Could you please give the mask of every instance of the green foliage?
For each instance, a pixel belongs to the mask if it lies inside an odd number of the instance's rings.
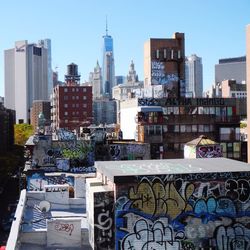
[[[25,166],[24,165],[24,155],[23,146],[14,145],[13,150],[3,153],[5,154],[0,154],[0,184],[9,176],[14,174],[18,171],[19,167]]]
[[[247,127],[247,123],[243,122],[240,123],[240,128],[246,128]]]
[[[15,144],[24,146],[26,142],[30,136],[34,133],[32,125],[23,123],[25,124],[15,124],[14,128],[15,138]]]

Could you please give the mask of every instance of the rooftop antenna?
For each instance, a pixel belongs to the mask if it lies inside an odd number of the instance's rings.
[[[107,15],[106,16],[106,36],[108,36],[108,28]]]

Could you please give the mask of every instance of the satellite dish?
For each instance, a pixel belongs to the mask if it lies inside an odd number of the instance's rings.
[[[39,204],[39,208],[41,212],[48,212],[50,210],[51,206],[50,202],[49,202],[45,200],[41,201]]]

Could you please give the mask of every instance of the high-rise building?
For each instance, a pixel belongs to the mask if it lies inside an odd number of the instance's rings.
[[[218,64],[215,65],[215,83],[220,83],[224,80],[236,80],[237,83],[244,83],[246,80],[246,57],[244,56],[241,57],[229,58],[224,59],[220,59]]]
[[[113,39],[108,33],[107,24],[106,26],[106,34],[107,35],[103,36],[104,41],[103,52],[103,65],[102,69],[103,73],[102,86],[102,94],[105,98],[106,97],[112,98],[112,89],[115,85],[115,73],[114,58],[113,43]]]
[[[92,87],[93,98],[94,100],[100,98],[102,95],[101,91],[102,89],[102,71],[98,61],[97,62],[96,67],[95,67],[93,72],[90,73],[89,78],[89,82]]]
[[[90,125],[92,122],[92,86],[80,86],[80,76],[78,73],[78,66],[73,63],[67,66],[67,73],[65,76],[66,85],[57,85],[54,89],[52,107],[53,105],[52,114],[52,121],[53,119],[52,127],[55,129],[63,128],[66,129],[80,131],[80,127],[84,127]]]
[[[16,111],[16,123],[30,123],[30,111],[32,104],[34,100],[48,100],[48,50],[44,47],[39,45],[33,44],[28,44],[27,40],[15,42],[15,48],[9,49],[4,51],[5,61],[5,107]]]
[[[248,94],[247,92],[248,97],[250,96],[250,24],[248,24],[246,30],[246,68],[247,90]],[[247,129],[248,137],[249,139],[250,135],[250,102],[250,98],[248,98],[247,97],[247,125],[248,123]],[[250,140],[248,139],[248,159],[248,163],[250,163]]]
[[[185,44],[184,33],[174,33],[173,38],[167,39],[162,39],[152,38],[144,44],[144,87],[147,88],[153,86],[162,85],[164,88],[164,93],[165,97],[170,97],[174,98],[176,97],[185,96]]]
[[[202,97],[203,91],[203,71],[202,58],[197,56],[198,55],[193,54],[193,55],[186,57],[185,64],[185,77],[186,93],[186,97]]]
[[[94,100],[93,103],[94,122],[94,124],[98,125],[103,124],[110,124],[117,123],[117,101],[115,100],[111,100],[107,98],[103,98],[99,100]]]
[[[48,69],[48,92],[49,98],[50,96],[53,92],[53,77],[52,64],[51,47],[51,40],[49,39],[42,39],[44,40],[39,40],[38,44],[42,47],[46,48],[47,49],[47,53]]]

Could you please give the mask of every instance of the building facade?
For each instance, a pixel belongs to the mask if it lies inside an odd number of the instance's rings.
[[[120,161],[107,163],[103,162],[96,162],[97,178],[86,180],[86,186],[87,194],[86,198],[89,227],[90,243],[93,249],[174,249],[178,250],[187,249],[237,249],[239,246],[244,249],[248,249],[249,241],[248,221],[250,214],[247,208],[250,201],[249,193],[239,191],[242,187],[249,189],[249,166],[245,163],[222,158],[214,158],[212,159],[181,159],[150,161]],[[109,226],[103,227],[103,220]]]
[[[93,101],[93,105],[94,123],[95,125],[106,124],[110,124],[117,123],[117,101],[115,100],[109,100],[109,98],[103,98],[98,100],[98,99]]]
[[[5,151],[11,150],[14,144],[14,133],[15,115],[15,111],[13,110],[7,109],[2,105],[4,104],[0,103],[0,153],[7,152]]]
[[[202,97],[203,91],[203,71],[202,58],[197,56],[198,55],[193,54],[193,55],[186,57],[185,64],[185,75],[186,93],[186,97]]]
[[[50,97],[52,95],[53,91],[53,79],[52,62],[51,45],[51,40],[49,39],[43,39],[38,41],[39,46],[43,47],[47,49],[47,58],[48,72],[47,77],[48,75],[48,96]]]
[[[224,80],[234,80],[238,83],[245,83],[246,81],[246,57],[244,56],[240,57],[232,58],[221,59],[219,60],[219,64],[216,64],[215,67],[215,83],[219,83],[223,81]]]
[[[44,116],[45,121],[45,125],[50,125],[51,123],[51,105],[50,101],[36,100],[33,103],[31,110],[31,124],[35,131],[38,127],[39,123],[39,115],[41,112]]]
[[[5,107],[11,109],[16,110],[16,123],[30,123],[30,110],[32,106],[34,100],[48,100],[48,50],[44,47],[39,45],[33,44],[29,44],[26,40],[15,42],[15,48],[7,50],[6,49],[4,53],[5,67]]]
[[[81,126],[85,127],[86,126],[91,124],[93,119],[92,110],[92,86],[80,86],[80,75],[78,75],[78,68],[76,64],[68,64],[68,71],[66,76],[65,74],[65,85],[57,85],[54,89],[53,99],[52,106],[52,112],[53,128],[57,129],[62,128],[79,131]]]
[[[247,83],[247,91],[249,97],[250,95],[250,91],[249,93],[250,87],[250,24],[248,24],[246,28],[246,65]],[[247,98],[247,124],[250,124],[250,98]],[[250,144],[248,139],[248,163],[250,163]],[[250,126],[247,126],[247,132],[249,136],[250,134]]]
[[[152,86],[159,85],[163,85],[164,89],[164,95],[167,97],[176,98],[181,96],[185,96],[185,44],[184,33],[174,33],[173,38],[167,39],[158,39],[152,38],[144,44],[144,87],[146,88]]]
[[[158,99],[154,98],[136,98],[121,103],[120,111],[121,121],[121,128],[124,139],[134,139],[141,142],[147,142],[151,144],[151,159],[158,159],[162,156],[167,159],[179,158],[183,158],[184,154],[184,145],[188,142],[202,135],[204,135],[212,140],[216,141],[223,146],[223,156],[229,158],[240,160],[245,160],[245,154],[244,158],[241,151],[240,130],[240,120],[246,116],[246,99],[226,98],[181,98],[177,99],[173,98],[162,98]]]
[[[95,67],[93,72],[90,73],[89,78],[89,82],[92,87],[93,96],[93,100],[97,99],[102,97],[102,71],[98,61],[97,62],[96,67]]]
[[[102,95],[105,97],[112,98],[112,89],[115,85],[115,70],[114,57],[113,42],[113,38],[109,35],[108,34],[108,30],[106,27],[106,35],[103,36],[104,41],[103,48],[103,62],[102,71],[103,75],[102,80]]]

